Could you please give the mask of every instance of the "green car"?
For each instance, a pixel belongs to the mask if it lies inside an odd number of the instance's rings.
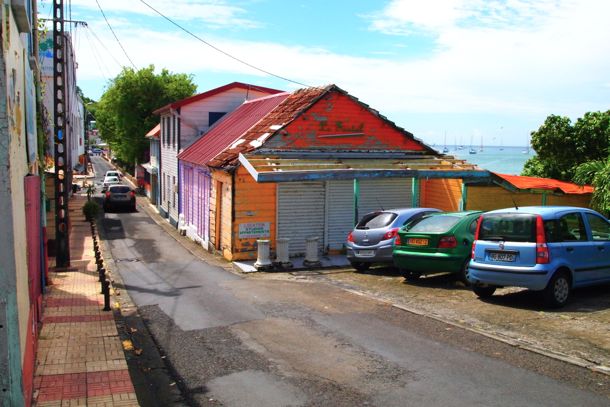
[[[471,250],[478,219],[483,211],[464,211],[462,212],[447,212],[431,214],[414,223],[401,228],[398,232],[393,251],[393,261],[408,281],[417,280],[421,275],[441,273],[458,273],[461,280],[467,285],[468,266],[471,256]]]

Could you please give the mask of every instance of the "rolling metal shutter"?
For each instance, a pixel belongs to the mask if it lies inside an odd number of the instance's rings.
[[[305,254],[306,237],[316,236],[319,238],[319,250],[321,250],[324,242],[325,202],[325,186],[324,182],[278,183],[278,238],[290,238],[289,255]]]
[[[371,179],[359,180],[358,218],[360,218],[367,213],[379,210],[397,208],[408,208],[412,207],[412,178],[387,178],[385,179]]]
[[[327,210],[326,229],[326,245],[329,250],[337,250],[342,249],[347,237],[348,233],[351,232],[354,226],[355,207],[354,196],[354,180],[341,180],[339,181],[328,181],[326,185],[326,206]]]

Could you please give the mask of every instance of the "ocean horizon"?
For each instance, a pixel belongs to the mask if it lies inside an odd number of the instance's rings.
[[[449,152],[445,153],[460,159],[463,159],[484,169],[494,172],[513,175],[520,175],[527,160],[535,156],[535,152],[531,148],[527,149],[522,146],[487,146],[482,148],[478,146],[472,146],[477,154],[469,154],[470,146],[465,146],[461,149],[454,145],[447,145]],[[442,153],[444,146],[435,145],[433,148]]]

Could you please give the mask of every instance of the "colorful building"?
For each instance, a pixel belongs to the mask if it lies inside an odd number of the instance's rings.
[[[158,207],[162,214],[167,217],[173,225],[177,225],[178,220],[180,200],[178,192],[179,184],[178,162],[177,155],[211,127],[215,123],[227,113],[234,110],[245,101],[281,92],[277,90],[238,82],[234,82],[169,104],[155,111],[160,117],[160,156],[159,179],[160,198]]]
[[[231,260],[256,258],[256,239],[270,239],[272,250],[277,238],[290,238],[289,251],[293,257],[305,253],[305,242],[308,237],[317,237],[320,252],[340,251],[347,235],[362,214],[381,208],[419,206],[420,179],[445,178],[474,179],[488,177],[489,173],[463,161],[443,156],[365,104],[333,84],[325,87],[301,89],[286,96],[277,95],[274,100],[284,99],[261,118],[262,109],[253,117],[245,119],[254,106],[243,106],[224,119],[227,128],[218,130],[214,137],[204,136],[178,156],[185,168],[195,164],[193,171],[209,172],[209,183],[203,199],[208,199],[208,215],[207,238],[211,246]],[[184,202],[194,201],[201,195],[198,191],[184,189]],[[182,212],[190,211],[185,205]]]

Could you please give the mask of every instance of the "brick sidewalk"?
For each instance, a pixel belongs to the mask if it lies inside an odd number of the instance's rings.
[[[122,345],[112,313],[103,311],[103,297],[100,293],[100,287],[95,261],[90,225],[84,218],[81,209],[86,200],[85,196],[74,196],[69,203],[71,221],[70,244],[71,267],[66,271],[50,271],[49,275],[52,285],[48,285],[44,300],[42,327],[39,337],[34,385],[34,406],[44,406],[139,406],[129,373]]]

